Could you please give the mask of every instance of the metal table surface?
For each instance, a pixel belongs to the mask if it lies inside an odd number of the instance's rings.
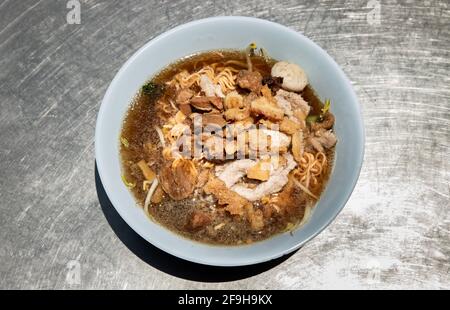
[[[80,1],[80,24],[72,24],[73,1],[24,1],[2,0],[0,4],[0,208],[0,288],[79,289],[123,289],[128,288],[191,289],[361,288],[450,288],[450,130],[450,6],[448,1],[343,0],[297,1],[122,1]],[[95,170],[94,133],[97,112],[106,88],[121,65],[145,42],[172,27],[192,20],[217,15],[248,15],[279,22],[305,34],[325,49],[343,69],[352,82],[362,107],[366,131],[366,154],[360,178],[352,196],[343,211],[325,231],[293,255],[269,263],[246,268],[223,269],[190,264],[165,254],[146,243],[125,224],[110,205]]]

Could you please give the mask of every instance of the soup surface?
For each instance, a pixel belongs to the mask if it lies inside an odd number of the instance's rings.
[[[212,51],[187,57],[167,67],[144,85],[131,104],[124,121],[120,139],[124,182],[149,217],[169,229],[188,238],[207,243],[233,245],[255,242],[292,229],[305,222],[324,188],[332,166],[336,138],[333,131],[334,117],[329,110],[330,100],[322,103],[308,84],[305,72],[297,65],[271,59],[261,50],[249,46],[245,51]]]

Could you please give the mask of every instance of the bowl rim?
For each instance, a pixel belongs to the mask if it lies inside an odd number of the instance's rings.
[[[136,51],[133,54],[120,68],[109,85],[104,95],[97,115],[95,133],[95,158],[101,183],[105,184],[103,162],[98,158],[101,158],[100,138],[101,133],[99,128],[99,124],[105,121],[104,116],[108,100],[120,77],[127,69],[129,65],[135,61],[145,49],[159,41],[164,39],[172,34],[195,25],[199,25],[216,21],[244,21],[265,24],[271,27],[275,27],[282,31],[288,32],[315,46],[322,57],[327,58],[333,68],[339,76],[349,87],[349,93],[352,99],[356,103],[354,107],[358,116],[355,120],[357,123],[361,136],[361,144],[360,153],[354,167],[355,171],[353,180],[348,183],[350,189],[342,199],[336,213],[328,218],[324,223],[316,228],[314,232],[294,245],[278,253],[270,255],[262,255],[245,260],[238,263],[233,262],[213,261],[193,255],[187,255],[170,246],[155,242],[129,221],[127,216],[122,212],[121,208],[116,207],[111,190],[106,186],[104,186],[105,191],[112,204],[123,220],[139,235],[149,243],[165,252],[177,257],[188,261],[205,265],[220,266],[226,267],[251,265],[273,260],[288,254],[298,249],[314,238],[333,222],[340,213],[348,201],[358,181],[364,160],[365,148],[365,134],[364,121],[359,102],[350,81],[343,71],[330,55],[316,43],[301,33],[281,24],[267,20],[258,18],[243,16],[215,16],[191,21],[177,26],[160,34],[147,42]],[[185,239],[187,238],[177,234],[178,238]],[[214,245],[214,247],[230,247],[228,246]]]

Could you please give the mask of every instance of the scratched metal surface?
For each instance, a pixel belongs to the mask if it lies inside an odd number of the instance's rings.
[[[448,1],[380,1],[380,25],[375,22],[367,1],[189,1],[81,1],[81,25],[68,25],[66,19],[67,1],[24,1],[2,0],[0,4],[0,207],[0,288],[64,288],[68,289],[117,288],[224,288],[260,289],[267,288],[450,288],[450,27],[450,6]],[[177,25],[196,19],[216,15],[249,15],[279,22],[305,34],[328,51],[350,78],[360,100],[365,121],[367,145],[364,164],[358,184],[345,209],[324,232],[292,256],[268,266],[258,267],[249,273],[241,269],[226,271],[190,265],[158,253],[130,231],[105,202],[95,175],[94,136],[96,116],[102,96],[117,70],[133,52],[151,38]]]

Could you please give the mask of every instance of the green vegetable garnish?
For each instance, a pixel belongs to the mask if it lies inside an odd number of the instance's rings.
[[[306,118],[306,122],[310,123],[314,123],[318,121],[319,117],[318,115],[311,115]]]
[[[255,54],[255,51],[257,47],[256,43],[252,42],[253,43],[250,43],[246,49],[246,51],[247,55],[252,56],[256,55]]]
[[[123,174],[121,177],[124,184],[129,188],[133,188],[137,185],[134,183],[128,182]]]
[[[306,122],[310,124],[315,123],[319,121],[323,121],[325,114],[329,111],[331,103],[330,99],[326,99],[324,105],[322,109],[321,107],[321,111],[320,115],[311,115],[306,118]]]
[[[123,146],[127,148],[129,147],[129,143],[127,139],[123,137],[121,137],[120,140]]]
[[[331,103],[330,99],[326,99],[324,106],[321,110],[322,114],[321,112],[321,117],[322,119],[324,115],[329,111]]]
[[[142,86],[142,92],[147,95],[153,97],[158,97],[163,94],[164,88],[162,85],[156,84],[152,82],[149,82]]]

